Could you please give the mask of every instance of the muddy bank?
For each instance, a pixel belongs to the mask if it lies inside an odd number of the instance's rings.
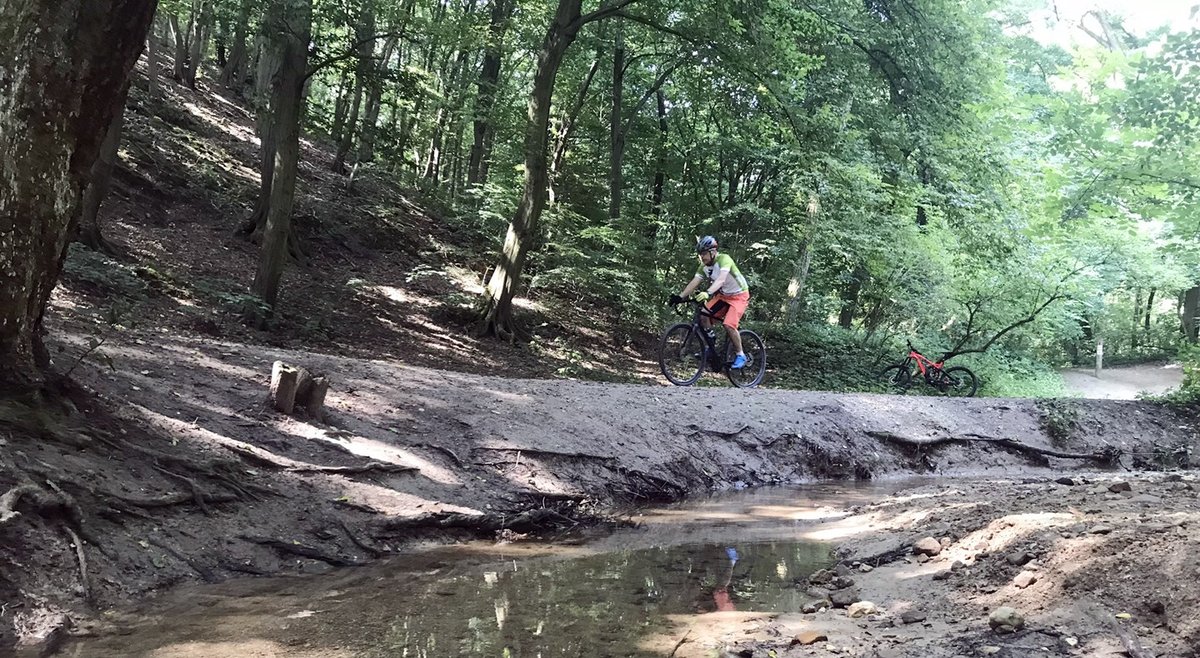
[[[1177,460],[1176,449],[1196,446],[1189,418],[1152,404],[1075,400],[1047,410],[1028,401],[983,399],[960,400],[717,388],[692,389],[492,378],[409,367],[393,363],[304,354],[221,342],[129,333],[108,350],[114,369],[84,361],[74,374],[88,389],[55,414],[30,416],[20,404],[7,401],[0,415],[5,444],[0,467],[0,486],[30,492],[9,502],[18,514],[1,523],[0,591],[4,644],[43,637],[91,610],[126,604],[182,581],[217,581],[248,574],[307,573],[366,562],[419,541],[562,530],[620,508],[712,489],[828,478],[878,478],[911,472],[942,474],[1140,466]],[[333,382],[324,423],[282,416],[262,408],[271,362],[278,358],[324,372]],[[65,344],[59,361],[71,363],[83,339]]]
[[[816,612],[777,615],[736,625],[730,632],[698,637],[692,651],[678,651],[677,656],[709,656],[715,647],[754,656],[857,656],[885,658],[980,656],[1194,657],[1200,654],[1200,593],[1194,585],[1198,575],[1200,486],[1195,476],[1143,474],[1077,476],[1060,480],[960,481],[915,488],[851,510],[851,515],[823,525],[828,533],[847,536],[837,551],[841,564],[800,584],[811,597],[803,606]]]

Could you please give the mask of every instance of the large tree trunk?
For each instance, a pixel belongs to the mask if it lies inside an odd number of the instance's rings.
[[[234,90],[241,91],[245,77],[244,72],[248,57],[247,41],[250,22],[251,0],[241,0],[238,16],[234,28],[234,36],[229,55],[221,74],[219,81],[222,86]]]
[[[266,305],[267,315],[254,318],[260,327],[264,327],[268,318],[276,313],[280,280],[288,253],[299,153],[300,121],[302,117],[303,95],[311,21],[312,0],[272,0],[266,22],[269,50],[278,53],[279,68],[272,82],[271,107],[272,122],[276,125],[274,178],[271,189],[270,207],[264,232],[261,258],[252,288],[253,293]]]
[[[467,186],[481,185],[486,184],[487,161],[494,138],[494,128],[491,117],[494,108],[502,62],[504,33],[515,6],[514,0],[493,0],[490,15],[488,37],[478,81],[478,91],[474,109],[473,132],[473,141],[469,156],[467,180]]]
[[[512,302],[519,286],[527,253],[536,234],[541,213],[545,204],[548,181],[547,160],[547,135],[553,91],[558,71],[567,48],[575,39],[582,24],[580,20],[582,0],[560,0],[540,51],[529,102],[524,143],[525,177],[522,197],[511,221],[501,253],[487,285],[482,316],[482,331],[503,338],[514,337]]]
[[[573,104],[567,114],[563,116],[562,121],[554,141],[549,173],[549,200],[552,205],[557,202],[555,188],[559,176],[565,163],[565,158],[574,132],[578,117],[586,101],[592,81],[599,68],[603,52],[599,49],[579,89]]]
[[[108,128],[97,159],[92,166],[90,180],[85,189],[83,199],[79,229],[77,240],[92,249],[110,254],[116,253],[115,247],[103,235],[99,218],[99,210],[109,190],[113,171],[116,165],[123,124],[125,102],[128,92],[128,83],[120,94],[119,111],[115,113]]]
[[[625,135],[622,118],[625,64],[625,48],[622,25],[618,21],[614,43],[610,113],[609,212],[609,221],[615,223],[619,218],[621,213],[623,178],[622,172],[623,156],[625,145]]]
[[[82,190],[113,117],[119,110],[120,94],[143,47],[155,4],[155,0],[24,0],[20,2],[0,2],[0,61],[5,62],[0,94],[0,180],[0,391],[17,392],[42,383],[49,361],[41,336],[45,308],[62,266],[67,240],[78,220]]]
[[[662,211],[665,195],[666,163],[669,133],[669,127],[667,119],[665,94],[659,89],[656,93],[657,117],[659,126],[660,138],[659,152],[656,161],[655,175],[652,188],[651,208],[656,221],[655,226],[656,232],[662,215]]]
[[[861,292],[864,284],[869,274],[864,265],[860,264],[856,266],[842,290],[842,305],[839,315],[839,326],[845,329],[850,329],[857,312]]]

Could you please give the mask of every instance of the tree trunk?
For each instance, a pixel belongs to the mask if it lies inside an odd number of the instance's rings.
[[[299,155],[300,122],[303,114],[303,94],[307,65],[307,51],[311,26],[312,0],[272,0],[266,22],[269,49],[278,53],[279,68],[271,84],[271,119],[276,128],[274,157],[275,163],[268,215],[263,236],[262,252],[252,291],[266,306],[266,314],[253,319],[264,329],[268,319],[277,312],[279,284],[286,261],[291,230],[291,216],[293,208]]]
[[[172,77],[177,81],[182,81],[185,76],[186,61],[188,50],[187,39],[185,33],[180,25],[178,14],[173,12],[169,14],[169,24],[174,44],[174,51],[173,70]]]
[[[158,95],[159,80],[160,36],[158,27],[159,19],[158,14],[156,14],[150,25],[148,40],[148,61],[147,65],[148,85],[148,93],[152,99]]]
[[[862,288],[868,274],[866,269],[861,263],[855,267],[842,292],[842,307],[839,314],[839,326],[845,329],[850,329],[856,314]]]
[[[1151,287],[1149,291],[1148,297],[1145,310],[1144,323],[1143,329],[1144,333],[1148,335],[1151,327],[1152,313],[1156,295],[1156,288]]]
[[[651,208],[656,221],[655,228],[658,229],[658,223],[661,219],[665,193],[666,161],[669,138],[665,96],[659,89],[656,93],[657,116],[660,134],[660,144],[659,151],[656,161],[655,174],[652,189]]]
[[[508,22],[516,6],[514,0],[493,0],[490,15],[488,37],[478,81],[478,91],[474,109],[473,132],[473,140],[468,163],[467,186],[486,185],[486,165],[494,135],[494,127],[491,120],[503,57],[503,40]]]
[[[384,88],[384,81],[387,76],[390,65],[390,61],[399,40],[394,36],[386,41],[379,64],[370,80],[366,111],[362,124],[359,152],[357,158],[360,162],[369,162],[374,159],[374,145],[381,107],[382,96]]]
[[[350,74],[347,70],[343,72],[339,79],[337,96],[335,100],[333,121],[330,132],[331,139],[336,143],[340,144],[344,134],[346,118],[348,111],[350,95],[352,90],[350,83]]]
[[[355,85],[346,126],[332,166],[333,172],[344,173],[346,160],[353,147],[363,100],[364,90],[373,69],[372,57],[374,53],[375,43],[372,39],[375,34],[375,13],[373,0],[370,0],[364,4],[355,34],[358,45],[358,58],[355,74]]]
[[[807,205],[807,224],[796,267],[788,288],[788,299],[786,309],[786,318],[789,323],[795,322],[800,316],[803,311],[805,303],[805,290],[812,259],[813,243],[813,236],[820,211],[820,202],[817,194],[812,194]]]
[[[154,0],[27,0],[0,3],[0,61],[5,62],[0,96],[0,188],[0,391],[20,392],[43,383],[49,359],[41,338],[45,308],[62,266],[67,240],[77,225],[84,186],[108,128],[119,109],[119,96],[144,45],[155,4]]]
[[[264,230],[269,212],[275,171],[277,140],[277,128],[272,110],[273,86],[282,66],[281,53],[273,42],[264,34],[263,44],[260,50],[255,78],[254,104],[256,112],[256,128],[260,141],[259,159],[260,188],[254,212],[249,216],[237,232],[243,235],[258,236]]]
[[[622,167],[625,138],[622,116],[623,104],[624,76],[626,67],[625,58],[625,48],[622,24],[618,20],[614,42],[610,112],[609,210],[609,219],[613,224],[620,218],[623,187]]]
[[[1141,290],[1139,289],[1134,291],[1134,302],[1130,335],[1130,345],[1131,351],[1136,351],[1139,344],[1139,325],[1142,319],[1142,297]]]
[[[91,249],[109,254],[115,254],[115,248],[103,235],[99,218],[99,210],[109,190],[112,174],[116,165],[123,124],[125,102],[128,92],[128,83],[119,97],[119,111],[114,114],[106,133],[98,156],[91,170],[90,180],[85,188],[83,199],[79,229],[77,240]]]
[[[1189,288],[1184,294],[1182,316],[1182,328],[1183,334],[1189,343],[1197,343],[1197,316],[1200,309],[1200,286]]]
[[[597,54],[576,96],[574,103],[568,113],[564,116],[554,144],[550,166],[549,183],[549,199],[551,204],[556,203],[555,183],[565,163],[565,156],[569,147],[570,139],[573,134],[578,117],[586,101],[590,86],[600,66],[602,53],[598,50]]]
[[[247,44],[248,29],[250,24],[251,0],[241,0],[238,16],[234,28],[234,35],[229,54],[219,80],[220,84],[228,89],[241,91],[244,81],[244,71],[248,57]]]
[[[582,24],[580,20],[582,0],[559,0],[556,12],[544,40],[539,56],[528,107],[524,146],[525,180],[521,199],[510,223],[502,251],[488,282],[482,316],[482,332],[508,339],[515,335],[512,314],[512,302],[519,286],[527,253],[536,234],[541,213],[545,204],[548,181],[547,160],[547,135],[553,91],[558,71],[567,48],[575,39]]]
[[[197,80],[211,31],[210,26],[212,18],[212,11],[211,4],[205,0],[198,0],[198,3],[193,5],[193,16],[189,47],[188,61],[184,71],[184,82],[190,89],[195,89]]]

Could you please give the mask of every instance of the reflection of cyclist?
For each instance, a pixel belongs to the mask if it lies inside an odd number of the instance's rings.
[[[676,305],[689,297],[707,277],[709,283],[707,288],[696,294],[695,301],[704,302],[714,317],[721,319],[731,342],[738,352],[731,368],[738,369],[744,367],[746,360],[738,327],[740,319],[747,309],[750,296],[747,282],[730,256],[718,253],[718,243],[714,237],[706,236],[697,241],[696,250],[701,263],[695,275],[680,295],[672,295],[669,302]],[[711,318],[701,315],[701,323],[707,330],[711,324]]]
[[[724,578],[714,590],[713,596],[717,611],[732,611],[736,610],[728,590],[732,577],[734,568],[738,559],[737,550],[729,546],[726,550],[726,554],[729,559],[729,565]]]

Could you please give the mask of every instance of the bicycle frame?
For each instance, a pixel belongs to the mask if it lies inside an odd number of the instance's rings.
[[[721,361],[721,355],[727,351],[728,335],[726,334],[721,346],[718,350],[716,337],[710,337],[701,322],[701,316],[716,320],[720,320],[702,303],[690,299],[685,302],[696,306],[692,321],[693,325],[707,347],[710,368],[717,373],[724,373],[730,363]]]

